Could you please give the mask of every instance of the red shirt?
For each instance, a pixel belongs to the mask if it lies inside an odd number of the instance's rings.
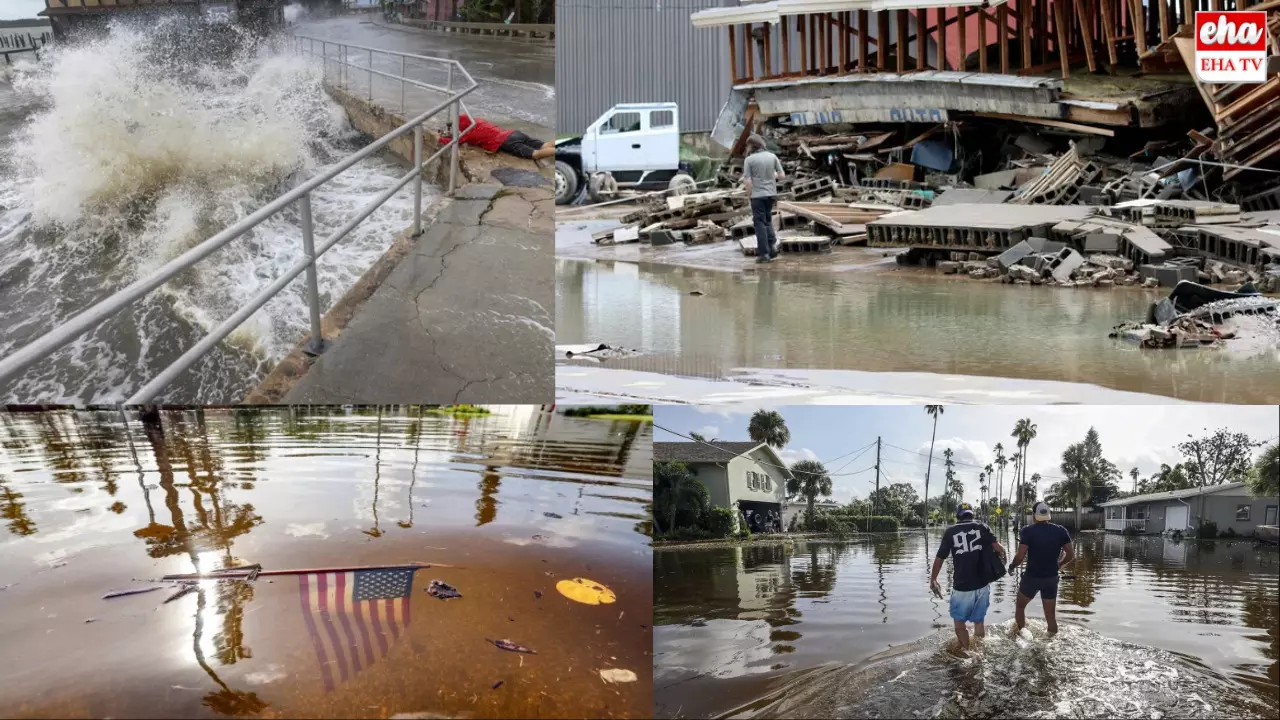
[[[503,144],[514,131],[501,128],[482,119],[474,120],[474,127],[462,137],[461,143],[480,147],[491,152],[498,152]],[[473,123],[471,117],[464,114],[459,116],[459,124],[461,131],[466,131]],[[442,134],[440,138],[440,144],[446,144],[451,140],[450,136]]]

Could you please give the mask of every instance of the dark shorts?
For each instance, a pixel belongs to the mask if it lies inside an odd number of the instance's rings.
[[[526,159],[532,159],[536,151],[542,148],[544,142],[531,137],[519,131],[513,131],[500,147],[502,152]]]
[[[1038,592],[1042,600],[1056,600],[1059,582],[1058,576],[1048,577],[1033,577],[1023,574],[1019,586],[1019,593],[1028,598],[1034,599]]]

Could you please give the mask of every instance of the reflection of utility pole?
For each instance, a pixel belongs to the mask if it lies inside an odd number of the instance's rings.
[[[374,489],[373,508],[374,526],[372,530],[362,531],[372,537],[379,537],[384,533],[380,530],[377,509],[380,480],[380,468],[381,430],[382,406],[379,405],[377,409],[377,416],[375,448],[375,468]]]
[[[402,521],[397,524],[406,529],[413,527],[413,521],[414,505],[413,492],[416,481],[416,469],[418,465],[420,449],[420,440],[422,425],[423,407],[419,405],[414,442],[414,459],[411,468],[411,481],[408,493],[408,497],[409,517],[407,523]]]
[[[877,458],[875,468],[876,472],[875,487],[875,492],[873,504],[873,511],[872,516],[877,516],[878,503],[879,497],[878,493],[879,489],[880,471],[881,438],[877,436]]]

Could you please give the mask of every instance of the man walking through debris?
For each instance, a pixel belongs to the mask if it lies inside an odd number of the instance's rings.
[[[764,139],[754,133],[746,142],[748,156],[744,162],[744,186],[749,196],[757,242],[757,263],[768,263],[776,256],[778,239],[772,223],[773,210],[777,193],[777,182],[784,178],[783,168],[777,156],[766,149]]]
[[[975,640],[985,636],[985,616],[989,605],[990,587],[983,561],[984,548],[994,550],[1003,562],[1007,554],[987,525],[976,521],[972,507],[967,503],[960,503],[955,514],[960,522],[946,529],[932,567],[930,586],[935,595],[942,597],[938,577],[947,556],[953,557],[953,587],[950,598],[950,613],[961,649],[966,650],[970,647],[967,622],[973,622]]]
[[[1016,631],[1020,631],[1025,625],[1025,608],[1039,592],[1049,633],[1053,634],[1057,632],[1056,616],[1055,611],[1060,569],[1074,560],[1074,550],[1069,532],[1062,526],[1050,522],[1050,509],[1046,503],[1040,502],[1034,506],[1034,523],[1021,529],[1019,548],[1009,568],[1009,574],[1027,557],[1027,567],[1020,581],[1016,601]]]

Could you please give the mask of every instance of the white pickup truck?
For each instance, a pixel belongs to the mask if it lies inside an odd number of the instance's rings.
[[[642,190],[670,189],[678,194],[691,193],[696,186],[690,165],[680,161],[679,111],[676,103],[617,104],[594,121],[581,136],[559,140],[556,144],[556,204],[561,205],[573,202],[585,185],[590,201],[599,202],[615,196],[619,188]]]

